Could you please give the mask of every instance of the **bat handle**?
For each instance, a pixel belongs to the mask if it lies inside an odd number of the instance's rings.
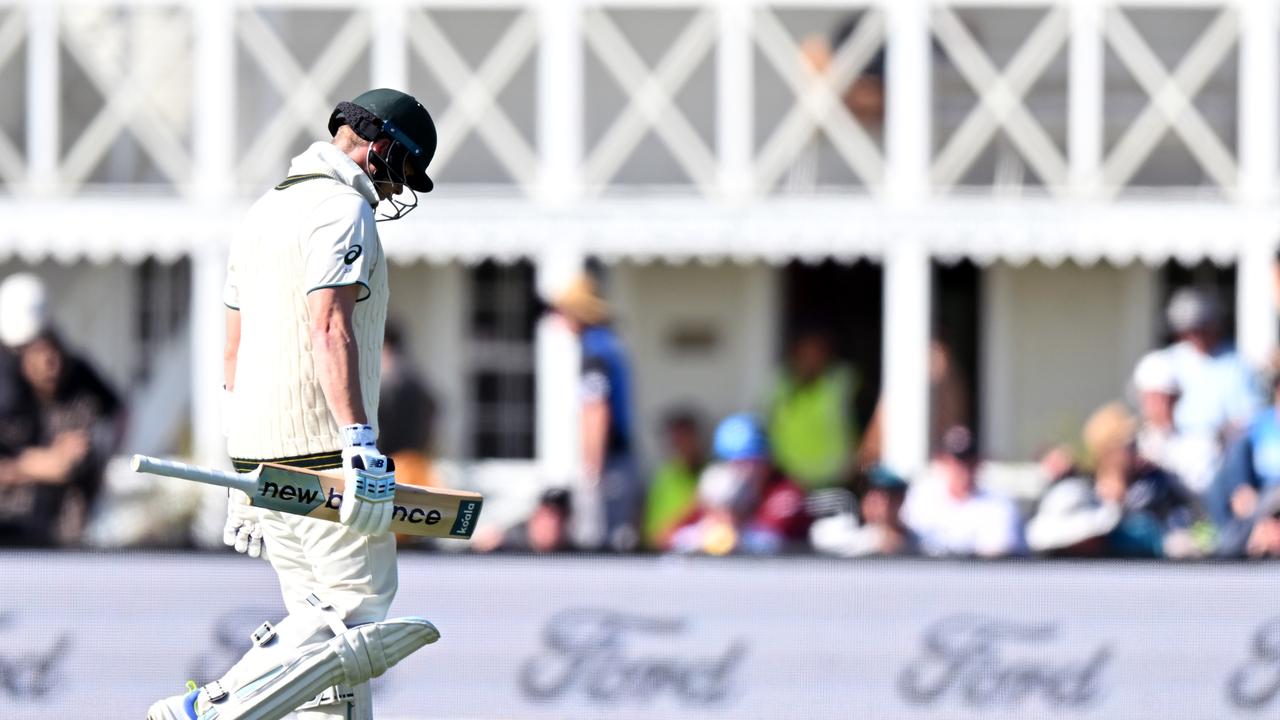
[[[131,458],[131,467],[136,472],[147,473],[242,490],[248,494],[256,489],[256,479],[251,475],[242,475],[237,473],[210,468],[190,465],[184,463],[136,454]]]

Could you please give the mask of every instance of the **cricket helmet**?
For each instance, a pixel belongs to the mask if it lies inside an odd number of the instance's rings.
[[[431,192],[433,184],[426,171],[437,147],[437,132],[433,119],[421,103],[409,94],[394,89],[380,88],[362,93],[351,101],[339,103],[331,115],[327,127],[333,136],[342,125],[348,125],[361,138],[371,142],[384,136],[393,141],[386,157],[375,156],[392,181],[401,182],[417,192]],[[406,162],[413,166],[415,173],[411,178],[396,177]]]

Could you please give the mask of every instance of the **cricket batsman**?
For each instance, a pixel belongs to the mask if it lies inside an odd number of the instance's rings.
[[[231,496],[224,540],[249,556],[266,555],[278,576],[288,615],[276,624],[264,623],[252,635],[249,651],[222,678],[153,704],[148,720],[270,720],[294,713],[305,720],[372,718],[368,680],[439,636],[433,625],[419,618],[385,619],[397,589],[396,545],[390,532],[395,486],[394,465],[377,449],[380,358],[389,293],[387,263],[374,222],[402,218],[433,185],[425,172],[437,146],[436,128],[427,110],[411,96],[392,89],[374,89],[336,107],[327,123],[333,141],[315,143],[293,159],[288,176],[254,203],[231,245],[226,285],[225,418],[228,448],[238,472],[249,472],[265,461],[317,470],[341,470],[345,484],[337,523],[251,507],[242,492]],[[375,208],[384,203],[392,209],[375,218]],[[397,199],[407,187],[411,200]]]

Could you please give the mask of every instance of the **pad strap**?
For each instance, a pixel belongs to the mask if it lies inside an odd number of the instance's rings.
[[[307,603],[315,609],[329,626],[335,637],[344,634],[348,629],[342,617],[331,605],[319,598],[316,594],[313,593],[307,597]]]

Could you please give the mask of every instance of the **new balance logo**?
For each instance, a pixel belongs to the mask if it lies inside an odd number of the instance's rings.
[[[302,488],[287,484],[283,485],[268,481],[261,486],[258,494],[263,497],[270,497],[274,499],[297,502],[308,505],[318,504],[323,498],[322,492],[317,488]]]

